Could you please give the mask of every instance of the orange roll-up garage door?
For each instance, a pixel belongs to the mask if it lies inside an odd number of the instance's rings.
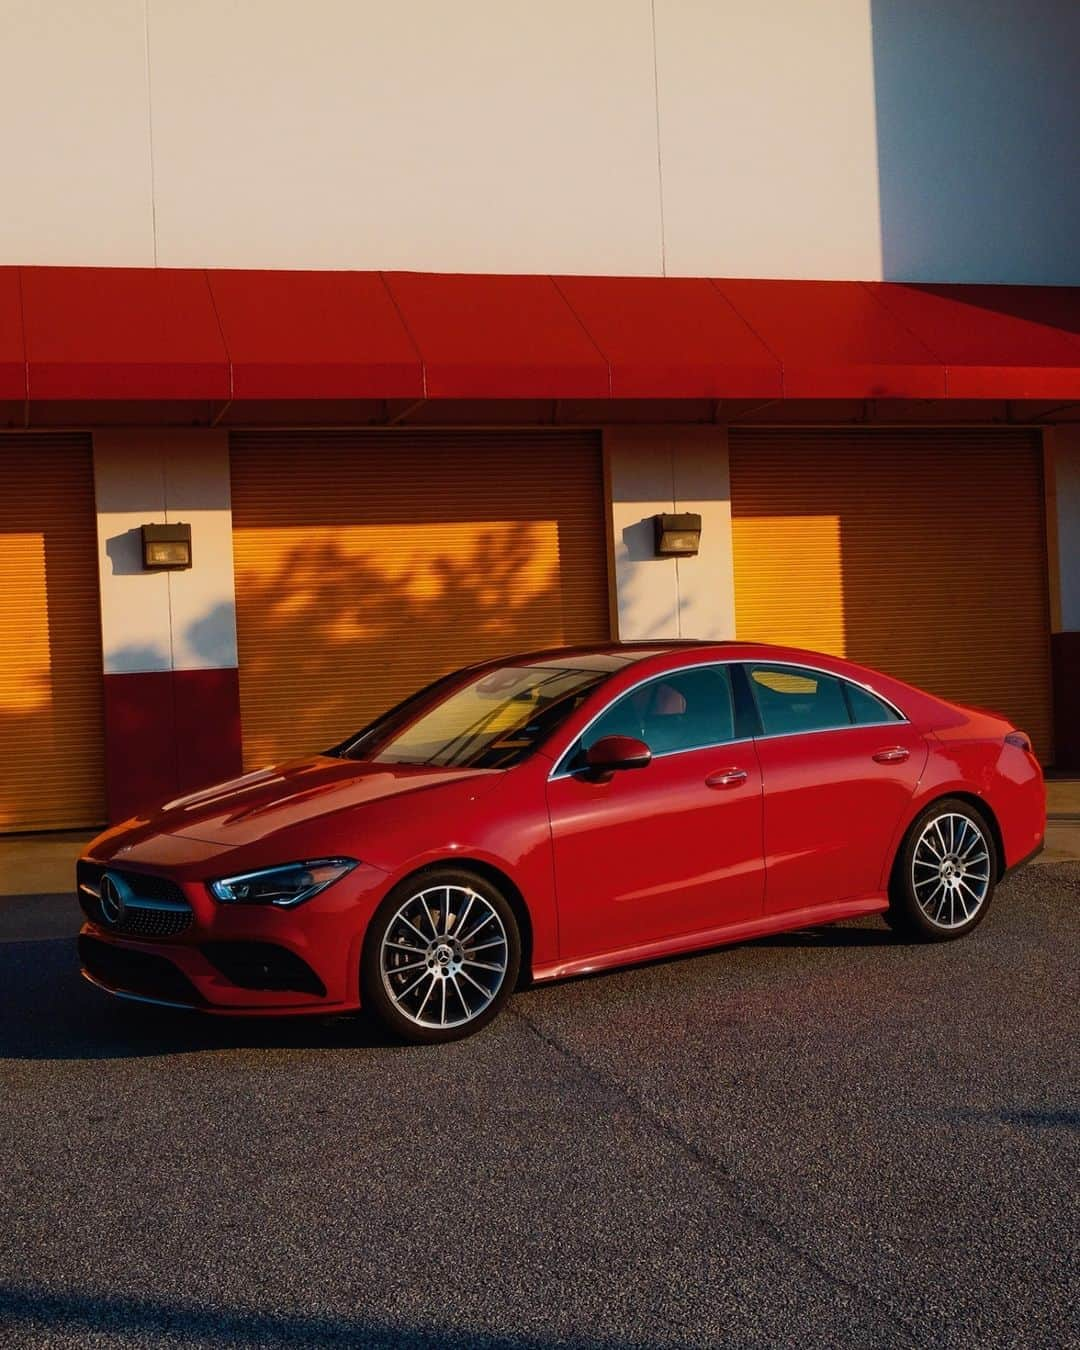
[[[91,442],[87,436],[0,435],[0,631],[4,636],[4,654],[0,667],[0,832],[92,826],[104,820],[103,688],[97,554]]]
[[[738,637],[803,646],[850,657],[955,700],[1001,711],[1029,733],[1041,758],[1049,757],[1051,745],[1048,596],[1040,441],[1037,434],[1016,429],[846,430],[732,430],[730,442],[736,612]]]
[[[234,434],[232,441],[233,516],[241,707],[246,765],[329,746],[441,673],[491,656],[539,647],[606,640],[610,634],[600,437],[586,432],[478,432],[351,432]]]

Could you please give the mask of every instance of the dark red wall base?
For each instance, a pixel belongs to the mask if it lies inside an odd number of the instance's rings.
[[[106,798],[110,822],[121,820],[207,784],[236,776],[241,770],[241,737],[238,677],[236,669],[213,669],[105,675]]]
[[[1080,769],[1080,631],[1053,633],[1051,641],[1055,735],[1055,767],[1059,769]]]

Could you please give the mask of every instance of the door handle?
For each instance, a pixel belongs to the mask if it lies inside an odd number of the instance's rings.
[[[874,753],[872,757],[878,763],[894,763],[901,762],[909,758],[910,751],[901,745],[882,749]]]
[[[734,787],[746,781],[749,773],[744,769],[732,767],[710,773],[705,779],[705,786],[716,789]]]

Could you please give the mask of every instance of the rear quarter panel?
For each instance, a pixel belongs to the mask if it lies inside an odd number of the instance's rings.
[[[895,842],[893,856],[912,821],[934,800],[957,794],[971,796],[984,803],[998,824],[1003,849],[1002,868],[1009,868],[1031,854],[1041,844],[1045,831],[1045,789],[1042,773],[1036,761],[1024,751],[1003,742],[1004,723],[1001,736],[983,736],[978,729],[967,724],[927,732],[931,750],[922,779]]]

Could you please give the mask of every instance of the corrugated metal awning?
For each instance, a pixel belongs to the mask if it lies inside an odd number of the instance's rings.
[[[457,275],[408,273],[0,267],[0,400],[31,405],[56,403],[406,399],[1080,399],[1080,287],[927,286],[849,281]]]

